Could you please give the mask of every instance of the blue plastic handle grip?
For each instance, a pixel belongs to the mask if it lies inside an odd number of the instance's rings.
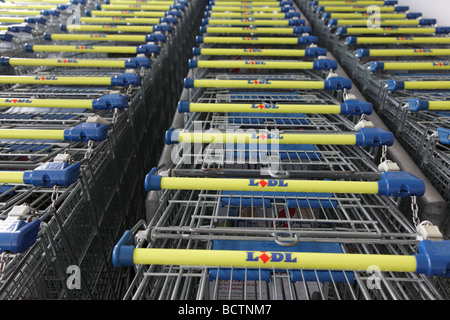
[[[65,162],[48,162],[43,164],[34,170],[24,171],[23,178],[23,183],[28,184],[35,186],[52,187],[56,185],[65,187],[70,185],[77,181],[79,173],[80,168],[80,164],[76,163],[71,165]]]
[[[92,101],[92,108],[96,110],[112,110],[116,108],[119,109],[123,109],[127,107],[128,107],[129,99],[128,95],[116,94],[111,94],[109,95],[105,95],[99,98]]]
[[[114,266],[116,267],[133,266],[133,254],[134,248],[132,245],[133,235],[131,231],[127,229],[124,233],[118,243],[114,246],[112,254],[112,261]]]
[[[447,129],[442,127],[438,127],[437,130],[438,132],[439,142],[443,144],[450,144],[450,129]]]
[[[425,185],[423,181],[417,177],[413,175],[408,172],[383,172],[381,178],[378,182],[378,195],[381,195],[393,197],[405,197],[414,195],[419,197],[424,195],[425,191]]]
[[[101,125],[97,123],[81,123],[69,129],[64,129],[64,139],[70,141],[81,141],[85,142],[90,140],[97,141],[102,141],[106,139],[108,134],[108,125]]]
[[[36,219],[27,224],[24,220],[6,221],[0,221],[0,252],[4,252],[7,251],[13,253],[20,253],[25,251],[35,243],[37,239],[39,231],[40,225],[40,220]]]

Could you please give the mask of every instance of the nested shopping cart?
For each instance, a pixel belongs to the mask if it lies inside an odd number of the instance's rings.
[[[237,48],[224,47],[214,51],[216,43],[224,45],[224,38],[219,37],[193,50],[198,57],[190,62],[191,72],[185,80],[186,100],[179,102],[179,112],[185,113],[183,128],[169,129],[166,133],[166,143],[173,145],[172,156],[173,165],[169,168],[154,168],[146,177],[146,189],[158,193],[158,206],[148,222],[141,221],[131,230],[126,232],[114,248],[113,257],[116,267],[135,266],[135,276],[124,298],[129,299],[356,299],[384,298],[403,299],[443,299],[430,278],[420,274],[426,246],[436,242],[421,241],[413,224],[404,217],[390,197],[420,196],[424,190],[420,180],[404,172],[382,172],[378,171],[379,152],[391,144],[392,133],[372,128],[362,119],[371,112],[371,105],[351,98],[344,90],[351,88],[351,82],[334,76],[330,70],[313,72],[314,63],[309,61],[297,70],[277,71],[283,50],[266,51],[266,47]],[[265,52],[276,60],[265,65],[263,60],[251,60],[246,66],[247,56],[261,57]],[[282,166],[271,170],[266,159],[277,160]],[[309,254],[300,252],[311,252],[312,264],[289,264],[308,260]],[[387,268],[373,258],[392,262]],[[281,147],[267,153],[269,144]],[[420,245],[420,254],[412,256]]]
[[[40,16],[51,17],[53,24],[42,25],[39,30],[48,33],[31,32],[30,36],[24,37],[25,28],[14,31],[21,41],[15,48],[27,50],[2,50],[3,85],[1,94],[2,152],[1,168],[7,181],[2,181],[2,223],[18,227],[10,236],[27,235],[21,245],[14,248],[2,248],[2,267],[0,295],[5,299],[65,299],[69,298],[114,299],[119,297],[124,274],[122,270],[111,270],[111,256],[104,253],[117,241],[121,231],[143,215],[144,194],[140,189],[143,172],[156,156],[158,147],[152,148],[149,124],[160,125],[163,112],[157,120],[156,111],[149,103],[149,96],[162,107],[166,104],[154,92],[165,93],[153,83],[162,77],[170,54],[176,59],[189,53],[180,45],[188,40],[176,30],[176,24],[187,30],[196,21],[194,12],[197,1],[186,3],[169,13],[164,11],[161,19],[128,21],[150,26],[164,24],[163,34],[159,32],[137,38],[124,39],[122,34],[112,42],[108,42],[98,33],[87,39],[64,37],[50,41],[54,32],[67,36],[74,23],[69,22],[68,6],[54,3],[51,8],[25,6],[28,10],[39,10]],[[69,266],[79,267],[81,271],[81,290],[66,284]],[[79,19],[83,25],[104,25],[105,21]],[[25,16],[24,10],[10,8],[11,14]],[[181,17],[183,13],[192,13],[192,20]],[[80,11],[84,16],[84,10],[92,8],[80,6]],[[102,134],[92,135],[93,128]],[[7,34],[5,40],[16,39]],[[137,154],[138,149],[150,151]],[[130,31],[118,27],[119,32]],[[113,38],[115,33],[107,32]]]

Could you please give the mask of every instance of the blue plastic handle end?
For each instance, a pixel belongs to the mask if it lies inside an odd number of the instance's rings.
[[[0,65],[3,66],[10,66],[10,62],[9,64],[10,58],[8,57],[0,57]]]
[[[137,86],[141,85],[141,78],[139,75],[132,73],[122,73],[124,74],[120,74],[113,77],[111,77],[111,85],[116,86],[126,86],[133,85]]]
[[[338,21],[337,19],[330,19],[328,22],[328,27],[332,27],[336,25],[337,25]]]
[[[199,43],[203,43],[203,36],[196,36],[196,43],[201,44]]]
[[[370,64],[370,71],[372,72],[384,70],[384,62],[375,61],[371,61]]]
[[[165,136],[165,142],[167,145],[176,144],[178,143],[178,132],[175,131],[175,128],[171,127],[166,131]]]
[[[123,109],[127,107],[128,107],[129,99],[128,95],[116,94],[111,94],[109,95],[105,95],[99,98],[92,101],[92,108],[95,110],[112,110],[116,108],[119,109]]]
[[[148,55],[155,54],[159,54],[160,50],[158,46],[153,44],[144,44],[137,47],[136,48],[136,53],[139,54],[144,54]]]
[[[404,88],[404,83],[403,81],[393,80],[387,80],[387,84],[389,92],[390,91],[403,90]]]
[[[192,55],[194,56],[201,55],[201,48],[198,47],[194,47],[192,50]]]
[[[326,56],[327,54],[327,49],[319,47],[313,47],[305,49],[305,56],[308,57],[313,57]]]
[[[146,176],[145,179],[145,189],[147,192],[157,190],[161,190],[161,176],[155,174],[159,171],[158,170],[155,166]]]
[[[442,127],[438,127],[437,130],[440,144],[450,144],[450,129],[447,129]]]
[[[339,35],[343,35],[347,33],[347,27],[338,27],[336,31],[336,34]]]
[[[193,88],[194,86],[194,79],[190,78],[185,78],[184,81],[184,88]]]
[[[13,253],[21,253],[25,251],[35,243],[37,239],[40,227],[40,221],[41,220],[37,219],[27,223],[23,220],[7,221],[0,221],[0,229],[3,231],[0,231],[0,252],[3,252],[7,251]]]
[[[357,42],[357,37],[353,36],[350,36],[345,39],[345,44],[347,45],[356,44]]]
[[[427,101],[416,99],[408,99],[408,104],[410,112],[411,111],[417,111],[428,110],[429,106],[429,102]]]
[[[49,41],[53,40],[51,38],[51,33],[44,33],[44,40]]]
[[[65,162],[48,162],[43,164],[37,168],[33,170],[24,171],[23,178],[23,183],[28,184],[35,186],[53,187],[55,185],[65,186],[63,187],[69,186],[74,183],[78,179],[80,167],[80,163],[76,163],[71,165]]]
[[[370,115],[373,111],[373,107],[371,103],[360,100],[348,100],[341,104],[341,110],[340,114],[343,115],[360,115],[365,114]]]
[[[450,277],[450,240],[439,241],[423,240],[419,243],[418,250],[419,254],[415,255],[416,261],[416,273],[421,273],[430,276]]]
[[[106,139],[108,135],[108,125],[101,125],[97,123],[81,123],[69,129],[64,129],[64,139],[70,141],[78,141],[85,142],[90,140],[97,141],[102,141]]]
[[[197,68],[198,66],[198,61],[195,59],[189,59],[188,62],[188,67],[192,69],[193,68]]]
[[[406,16],[407,19],[416,19],[422,16],[422,13],[407,13]]]
[[[307,26],[298,26],[293,28],[293,33],[296,34],[310,34],[312,31],[311,27]]]
[[[356,57],[359,58],[370,56],[370,49],[367,49],[361,48],[356,50]]]
[[[31,52],[35,51],[33,49],[33,44],[25,44],[24,48],[26,52]]]
[[[112,254],[112,262],[115,267],[122,267],[131,266],[134,264],[133,259],[133,252],[135,248],[132,244],[133,236],[132,232],[128,229],[123,235],[116,245],[114,246]]]
[[[356,145],[364,147],[380,147],[384,145],[388,146],[392,146],[394,142],[394,134],[389,131],[384,130],[379,128],[361,128],[356,135]]]
[[[350,79],[341,77],[332,77],[327,80],[324,81],[324,89],[327,90],[336,90],[351,89],[352,87],[352,82]]]
[[[134,57],[127,60],[125,60],[125,68],[130,69],[150,68],[151,66],[151,60],[145,57]]]
[[[313,69],[316,70],[331,70],[329,69],[335,70],[338,68],[338,64],[337,61],[329,59],[320,59],[313,62]]]
[[[302,36],[298,38],[298,44],[304,44],[308,45],[313,44],[317,44],[318,40],[318,37],[316,36]]]
[[[408,172],[383,172],[381,178],[378,182],[378,195],[381,195],[393,197],[405,197],[414,195],[420,197],[424,195],[425,191],[425,185],[423,181],[417,177]]]
[[[409,7],[407,6],[396,6],[394,9],[395,12],[404,12],[409,10]]]
[[[178,112],[181,113],[185,113],[190,112],[190,102],[182,100],[180,100],[178,104]]]

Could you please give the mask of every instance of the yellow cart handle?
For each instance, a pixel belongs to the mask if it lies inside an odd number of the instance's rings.
[[[132,10],[141,11],[168,11],[173,9],[173,6],[169,5],[160,5],[156,4],[136,5],[132,4],[128,5],[113,4],[107,5],[100,5],[100,10],[123,10],[134,11]]]
[[[142,57],[135,57],[125,60],[88,60],[69,59],[65,58],[57,59],[42,59],[22,58],[18,58],[0,57],[0,65],[5,66],[13,66],[17,65],[26,66],[42,66],[77,67],[86,67],[109,68],[122,68],[133,69],[148,68],[151,66],[151,62],[148,58]]]
[[[219,80],[197,79],[185,78],[184,83],[184,88],[192,88],[196,87],[209,88],[236,88],[259,89],[317,89],[334,90],[351,89],[352,84],[350,79],[338,77],[333,77],[323,81],[295,81],[273,80],[264,79],[260,80],[257,79],[253,80]]]
[[[367,12],[367,6],[322,6],[324,7],[320,7],[322,12],[332,12],[330,13],[339,12]],[[379,11],[382,12],[395,12],[396,7],[386,7],[380,6],[382,7],[378,7]]]
[[[211,7],[211,12],[267,12],[272,13],[287,12],[286,8],[280,7],[261,7],[241,6],[215,6]]]
[[[81,23],[92,24],[158,24],[161,22],[160,18],[134,18],[114,17],[81,17],[80,20]]]
[[[161,18],[166,16],[166,13],[163,11],[131,11],[127,10],[123,11],[118,11],[110,10],[112,11],[95,10],[91,10],[93,11],[89,11],[89,14],[94,17],[99,17],[97,16],[106,17],[144,17],[157,18]]]
[[[192,103],[181,100],[178,104],[178,112],[182,113],[187,112],[240,112],[260,114],[269,113],[294,113],[333,114],[352,115],[371,114],[373,109],[372,104],[359,100],[348,100],[339,105],[304,104],[279,104],[257,103]]]
[[[250,27],[201,27],[200,33],[207,33],[211,34],[215,33],[228,34],[236,34],[234,33],[241,34],[286,34],[290,35],[299,34],[310,33],[311,31],[310,27]]]
[[[428,110],[443,111],[450,110],[450,101],[430,101],[415,99],[408,99],[408,106],[411,112],[412,111],[419,111]]]
[[[403,27],[397,28],[390,27],[378,28],[362,28],[354,27],[356,28],[348,27],[340,27],[336,30],[338,35],[349,34],[403,34],[401,35],[408,34],[435,34],[437,28],[428,28],[424,27],[410,28],[401,28]]]
[[[376,23],[380,26],[386,27],[387,26],[416,26],[420,25],[420,21],[419,20],[409,19],[404,20],[400,19],[394,19],[392,20],[386,19],[382,20],[377,20]],[[341,26],[367,26],[367,18],[363,19],[337,19],[334,25]]]
[[[346,38],[345,42],[347,45],[358,44],[446,44],[450,43],[450,37],[412,37],[408,36],[390,37],[360,37],[350,36]]]
[[[247,18],[252,17],[250,18],[270,19],[282,19],[286,18],[286,14],[284,13],[271,13],[249,12],[222,12],[216,11],[218,12],[210,12],[208,13],[210,17],[217,18]]]
[[[209,19],[205,22],[209,25],[229,25],[256,26],[289,26],[291,25],[289,20],[273,20],[251,19],[253,20],[245,19]]]
[[[206,56],[210,55],[215,56],[259,56],[290,57],[316,57],[320,55],[326,55],[326,49],[315,47],[317,48],[299,49],[263,49],[255,48],[257,49],[249,48],[240,49],[224,48],[194,48],[193,51],[194,55],[202,55]]]
[[[154,26],[133,26],[111,25],[61,25],[61,31],[70,31],[75,32],[79,31],[84,32],[82,31],[97,32],[126,32],[147,33],[151,33],[157,31]]]
[[[418,269],[415,256],[408,256],[369,254],[312,253],[306,252],[279,252],[257,251],[221,250],[179,249],[133,248],[126,258],[123,256],[114,259],[116,266],[121,266],[130,265],[130,260],[132,265],[167,265],[200,266],[246,268],[281,269],[297,269],[357,271],[366,271],[372,266],[377,265],[380,271],[403,272],[414,272]]]
[[[111,34],[51,34],[48,33],[43,36],[47,40],[77,41],[116,41],[135,42],[144,43],[154,41],[151,37],[155,34],[137,35]]]
[[[446,61],[434,62],[387,62],[371,61],[370,64],[370,69],[373,73],[373,71],[388,70],[450,70],[450,63]]]
[[[234,44],[296,44],[294,45],[301,44],[308,45],[317,43],[318,39],[316,36],[287,37],[225,37],[203,36],[196,36],[196,43],[211,43]]]
[[[29,129],[25,130],[7,129],[0,129],[0,139],[33,139],[56,140],[64,140],[64,130],[33,130]]]
[[[23,3],[19,4],[5,3],[0,3],[0,10],[3,9],[23,9],[42,10],[53,9],[57,9],[57,5],[53,4],[47,4],[49,5],[41,4],[35,4]]]
[[[367,57],[367,56],[376,57],[381,56],[379,57],[386,56],[431,56],[450,55],[450,49],[438,49],[422,48],[417,49],[358,49],[356,54],[358,58]]]
[[[378,128],[364,128],[357,132],[345,133],[328,133],[324,132],[312,133],[272,133],[267,131],[243,133],[224,133],[217,130],[202,132],[192,132],[176,130],[172,128],[166,132],[166,144],[189,143],[194,143],[209,144],[213,143],[224,144],[270,144],[274,143],[279,144],[295,144],[340,145],[356,145],[366,147],[377,147],[385,145],[389,146],[393,144],[394,138],[392,133]]]
[[[157,168],[153,168],[145,177],[145,188],[147,191],[158,190],[199,190],[222,191],[285,192],[298,192],[302,193],[307,192],[319,193],[354,194],[374,194],[386,196],[404,197],[413,195],[422,196],[425,191],[425,186],[423,181],[415,176],[407,172],[383,172],[379,181],[355,181],[301,180],[267,179],[210,178],[172,177],[163,177],[155,174]]]
[[[406,81],[388,80],[387,83],[389,91],[404,90],[446,90],[450,89],[450,81]]]
[[[128,107],[129,99],[127,95],[115,94],[108,94],[95,99],[40,99],[18,98],[13,97],[9,98],[0,98],[0,107],[16,107],[49,108],[76,108],[100,110],[104,110],[123,109]]]
[[[119,86],[140,85],[141,81],[140,76],[132,73],[125,73],[110,77],[109,76],[103,77],[76,77],[58,76],[48,75],[26,76],[0,76],[0,83],[11,84],[32,84],[55,85],[106,85]]]

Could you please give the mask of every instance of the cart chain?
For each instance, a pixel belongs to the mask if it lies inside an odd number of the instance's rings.
[[[380,159],[380,164],[386,161],[387,161],[387,147],[388,149],[387,145],[383,145],[382,148],[382,153]]]
[[[58,198],[59,194],[58,193],[59,187],[58,185],[54,185],[53,190],[51,197],[51,208],[54,209],[55,209],[56,202]]]
[[[130,95],[131,92],[133,88],[131,84],[127,87],[126,94],[129,95]]]
[[[111,123],[114,125],[117,121],[118,115],[118,108],[114,108],[114,111]]]
[[[9,253],[3,252],[2,252],[0,256],[0,280],[3,280],[5,273],[4,275],[4,270],[6,266],[8,261],[7,261],[9,257]]]
[[[419,207],[417,203],[417,196],[413,195],[411,197],[411,203],[412,217],[414,225],[417,229],[417,227],[420,223],[420,220],[418,215]]]
[[[84,159],[85,159],[89,160],[92,153],[94,141],[93,140],[89,140],[87,145],[88,147],[85,154]]]

